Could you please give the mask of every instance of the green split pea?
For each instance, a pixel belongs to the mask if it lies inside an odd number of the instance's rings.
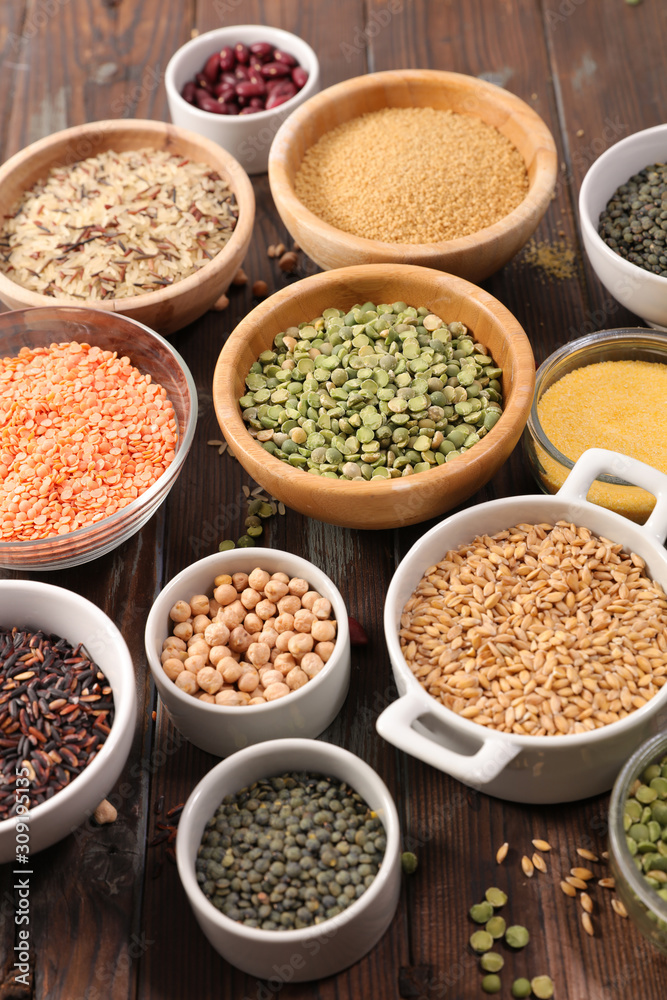
[[[633,784],[625,803],[623,820],[627,845],[637,868],[642,874],[647,885],[654,889],[660,898],[667,901],[667,755],[660,762],[647,766]]]
[[[263,351],[246,376],[246,393],[239,400],[248,429],[269,453],[295,467],[320,476],[364,481],[374,478],[396,478],[427,470],[453,460],[480,441],[495,425],[502,413],[501,370],[460,321],[448,324],[424,307],[412,307],[403,302],[376,305],[368,302],[346,311],[328,307],[318,318],[277,334],[272,350]]]

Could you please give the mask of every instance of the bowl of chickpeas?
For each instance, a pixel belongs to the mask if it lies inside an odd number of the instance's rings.
[[[287,552],[264,547],[217,552],[192,564],[175,576],[161,591],[149,612],[145,632],[146,655],[159,695],[176,728],[197,747],[221,757],[256,743],[278,738],[319,736],[336,717],[346,697],[350,676],[350,643],[346,605],[334,583],[311,562]]]

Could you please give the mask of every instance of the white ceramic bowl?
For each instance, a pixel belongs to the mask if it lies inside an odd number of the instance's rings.
[[[319,90],[319,61],[314,51],[303,39],[282,29],[258,24],[224,26],[193,38],[175,52],[166,66],[165,83],[171,119],[175,125],[188,129],[216,142],[230,152],[250,175],[267,171],[269,151],[274,136],[285,119],[298,107]],[[233,46],[239,41],[247,45],[266,41],[292,54],[309,75],[306,84],[293,98],[276,108],[251,115],[219,115],[203,111],[185,101],[181,94],[184,85],[202,70],[208,57],[225,46]]]
[[[650,272],[622,258],[604,243],[597,230],[600,215],[615,190],[637,172],[656,162],[664,162],[667,157],[667,124],[662,124],[630,135],[606,150],[590,167],[582,183],[579,198],[579,209],[584,245],[593,269],[604,286],[621,304],[656,329],[667,330],[667,278]]]
[[[136,685],[132,659],[122,635],[106,614],[88,600],[66,589],[37,581],[0,579],[0,624],[6,627],[39,629],[66,639],[73,645],[81,643],[106,676],[113,690],[115,714],[110,734],[97,756],[67,787],[30,811],[30,856],[64,838],[88,818],[113,787],[125,765],[134,735],[136,716]],[[6,863],[16,856],[15,817],[0,822],[0,863]]]
[[[145,633],[146,654],[158,692],[176,728],[193,744],[210,753],[223,757],[255,743],[285,737],[315,737],[322,733],[337,715],[346,697],[350,675],[350,644],[347,611],[340,592],[326,575],[309,561],[284,551],[265,548],[238,549],[215,553],[192,564],[175,576],[158,595],[148,616]],[[204,593],[212,594],[214,577],[221,574],[249,573],[258,566],[272,573],[281,571],[304,579],[332,604],[333,616],[337,621],[337,635],[334,652],[319,674],[298,690],[265,705],[245,706],[223,706],[203,702],[179,689],[164,673],[160,659],[163,641],[170,634],[169,611],[176,601]]]
[[[663,546],[667,531],[667,476],[636,460],[602,449],[591,449],[583,454],[556,496],[512,496],[471,507],[443,520],[423,536],[410,550],[390,582],[385,605],[384,628],[394,675],[400,696],[377,718],[377,731],[392,744],[482,791],[506,800],[531,803],[550,803],[578,800],[610,790],[620,768],[640,743],[658,731],[667,722],[667,685],[645,705],[621,720],[587,733],[555,737],[521,736],[496,731],[459,716],[429,695],[412,673],[400,649],[398,631],[401,612],[429,565],[481,533],[493,534],[519,523],[553,523],[561,519],[584,526],[638,554],[646,561],[648,574],[667,590],[667,554]],[[619,515],[585,500],[590,486],[601,473],[608,473],[643,487],[656,497],[656,507],[642,527]]]
[[[181,815],[176,846],[178,872],[199,925],[213,947],[230,963],[250,974],[269,981],[269,986],[276,991],[287,982],[320,979],[339,972],[360,959],[377,943],[392,921],[398,902],[400,887],[400,832],[397,811],[388,789],[377,773],[358,757],[335,745],[313,740],[288,739],[268,742],[239,752],[214,767],[194,789]],[[350,784],[378,815],[386,830],[387,846],[381,868],[371,886],[346,911],[320,924],[299,930],[273,931],[250,928],[225,916],[207,899],[196,880],[195,863],[204,828],[225,795],[234,793],[255,780],[287,772],[304,770],[338,778]]]

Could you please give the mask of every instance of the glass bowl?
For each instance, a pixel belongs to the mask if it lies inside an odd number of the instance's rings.
[[[175,458],[158,480],[130,504],[98,522],[67,534],[38,540],[0,541],[0,567],[21,570],[55,570],[79,565],[104,555],[129,538],[145,524],[165,499],[181,470],[193,439],[197,415],[197,396],[194,381],[183,359],[166,340],[146,326],[125,316],[91,308],[52,306],[0,313],[0,357],[15,356],[22,347],[47,346],[53,342],[78,341],[129,356],[134,366],[164,387],[174,408],[178,430]]]
[[[540,422],[537,407],[543,395],[554,383],[573,370],[604,361],[636,360],[667,364],[667,340],[663,334],[644,328],[619,328],[592,333],[565,344],[549,356],[538,369],[532,405],[523,436],[524,453],[532,474],[541,490],[548,494],[555,494],[563,484],[579,456],[565,456],[550,440]],[[655,504],[655,498],[649,493],[624,481],[620,469],[609,469],[610,474],[598,476],[592,486],[587,498],[592,502],[621,514],[640,524],[647,520]],[[588,447],[604,447],[616,450],[612,445],[601,441],[591,441]]]
[[[631,920],[646,937],[663,952],[667,954],[667,902],[644,880],[627,845],[624,827],[624,804],[634,783],[647,766],[657,762],[667,755],[667,733],[663,732],[642,744],[629,759],[618,775],[612,791],[609,810],[609,846],[610,862],[616,883],[616,892],[623,903]],[[666,842],[667,834],[663,826],[662,841]]]

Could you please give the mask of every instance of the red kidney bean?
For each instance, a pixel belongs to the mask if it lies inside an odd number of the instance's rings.
[[[251,54],[259,58],[260,60],[265,61],[273,55],[273,46],[267,42],[258,42],[250,45],[249,49]]]
[[[236,95],[236,86],[231,84],[222,82],[216,85],[213,92],[217,98],[220,98],[223,103],[234,100]]]
[[[182,96],[187,102],[191,104],[195,104],[196,85],[194,81],[188,81],[185,85],[182,92]]]
[[[200,103],[202,99],[212,97],[211,93],[203,88],[195,87],[194,98],[194,103],[200,107],[201,105]]]
[[[266,82],[263,76],[260,72],[250,69],[248,73],[248,81],[252,83],[261,83],[264,88],[266,83]]]
[[[223,114],[230,115],[234,116],[239,114],[239,105],[235,102],[230,101],[222,105],[224,109]]]
[[[264,109],[255,107],[249,105],[249,106],[245,107],[240,110],[239,115],[246,115],[255,114],[259,111]]]
[[[266,93],[266,89],[264,82],[259,83],[247,81],[242,81],[236,85],[236,92],[239,97],[248,97],[246,98],[257,97]]]
[[[250,57],[250,51],[246,45],[240,42],[234,46],[234,52],[237,62],[243,65],[247,65]]]
[[[237,82],[237,79],[233,72],[228,71],[221,74],[220,81],[235,86]]]
[[[201,110],[216,114],[226,114],[225,109],[227,106],[220,103],[209,94],[205,94],[199,98],[198,105]]]
[[[252,97],[249,103],[249,107],[253,107],[257,110],[264,110],[265,102],[262,97]]]
[[[290,68],[286,63],[275,61],[262,65],[262,75],[266,78],[271,78],[288,76],[290,73]]]
[[[220,52],[220,67],[223,72],[229,71],[234,69],[236,65],[236,59],[233,48],[229,46],[224,46]]]
[[[236,98],[239,108],[243,108],[249,105],[250,97],[246,97],[237,94]]]
[[[296,58],[289,53],[283,51],[276,48],[273,53],[273,58],[274,60],[285,64],[291,67],[298,65]]]
[[[309,74],[302,66],[295,66],[291,72],[291,78],[298,91],[305,86],[308,79]]]
[[[262,61],[252,56],[250,60],[249,67],[250,71],[261,75],[261,69],[263,64]]]
[[[211,86],[209,82],[205,76],[199,74],[195,80],[197,87],[201,88],[207,92],[211,92]]]
[[[203,75],[212,87],[217,83],[220,67],[220,54],[216,52],[211,55],[208,59],[203,70]]]
[[[243,80],[247,80],[249,71],[247,67],[243,65],[237,65],[237,66],[234,72],[237,81]]]
[[[278,91],[274,91],[267,99],[266,104],[266,110],[278,107],[295,96],[296,90],[291,93],[282,93]]]

